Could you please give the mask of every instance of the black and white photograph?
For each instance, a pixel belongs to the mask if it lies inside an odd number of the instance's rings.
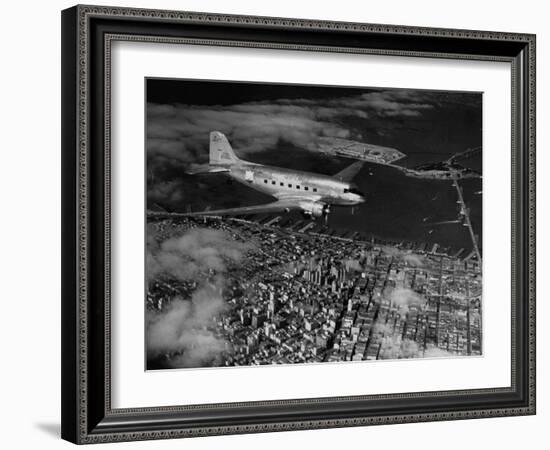
[[[548,378],[550,330],[543,322],[550,314],[549,251],[550,193],[550,134],[544,125],[550,120],[550,30],[546,4],[536,0],[502,3],[467,0],[444,4],[435,0],[367,2],[212,0],[109,0],[96,3],[7,1],[2,28],[3,192],[3,323],[2,418],[1,449],[65,450],[78,445],[110,445],[106,449],[339,450],[341,446],[416,450],[539,449],[547,438],[550,419],[550,390],[537,380]]]
[[[482,307],[482,93],[388,88],[248,83],[244,82],[149,78],[145,80],[146,98],[146,350],[146,370],[163,369],[377,361],[415,358],[472,357],[483,355]]]

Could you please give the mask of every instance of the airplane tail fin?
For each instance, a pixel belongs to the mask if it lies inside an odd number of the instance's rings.
[[[239,158],[235,154],[225,135],[218,131],[213,131],[210,133],[209,164],[224,165],[230,165],[239,161]]]

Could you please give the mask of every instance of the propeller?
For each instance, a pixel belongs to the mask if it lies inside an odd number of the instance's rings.
[[[326,226],[328,223],[328,216],[330,212],[330,205],[327,204],[323,209],[323,215],[325,223]]]

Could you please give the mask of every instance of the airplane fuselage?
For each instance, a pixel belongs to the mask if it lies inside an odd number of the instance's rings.
[[[364,196],[358,190],[354,183],[340,181],[330,176],[247,162],[241,161],[226,168],[230,169],[225,173],[231,178],[256,190],[280,199],[298,197],[315,202],[321,202],[331,205],[352,206],[365,202]]]
[[[304,216],[311,218],[323,217],[327,220],[331,205],[352,206],[365,202],[365,197],[359,190],[352,180],[362,168],[364,162],[358,161],[348,166],[334,175],[330,176],[272,166],[268,166],[243,160],[236,155],[224,134],[218,131],[211,131],[210,136],[209,159],[208,165],[199,165],[186,172],[192,175],[201,173],[222,174],[253,189],[275,198],[275,200],[264,204],[210,210],[189,214],[196,215],[203,215],[207,213],[213,215],[236,215],[266,213],[275,213],[295,211],[301,211]]]

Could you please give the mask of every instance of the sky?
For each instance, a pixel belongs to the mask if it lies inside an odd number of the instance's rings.
[[[455,153],[482,145],[482,93],[378,88],[339,87],[165,79],[147,79],[146,84],[146,120],[147,192],[148,208],[160,208],[172,211],[193,211],[258,204],[272,201],[270,197],[236,183],[229,185],[224,175],[190,176],[184,173],[191,165],[208,161],[209,131],[217,130],[226,134],[238,157],[252,162],[333,175],[354,161],[349,159],[319,153],[320,144],[342,138],[395,148],[408,156],[397,163],[409,167],[445,160]],[[355,180],[361,190],[367,194],[367,202],[354,210],[353,216],[348,208],[333,208],[328,222],[332,228],[359,231],[385,239],[434,243],[453,248],[471,247],[466,229],[459,224],[434,227],[430,234],[426,223],[456,219],[456,192],[448,181],[412,179],[391,167],[366,164]],[[470,208],[474,228],[479,235],[481,228],[481,195],[474,194],[481,189],[481,180],[463,180],[464,195]],[[481,151],[461,163],[481,172]]]

